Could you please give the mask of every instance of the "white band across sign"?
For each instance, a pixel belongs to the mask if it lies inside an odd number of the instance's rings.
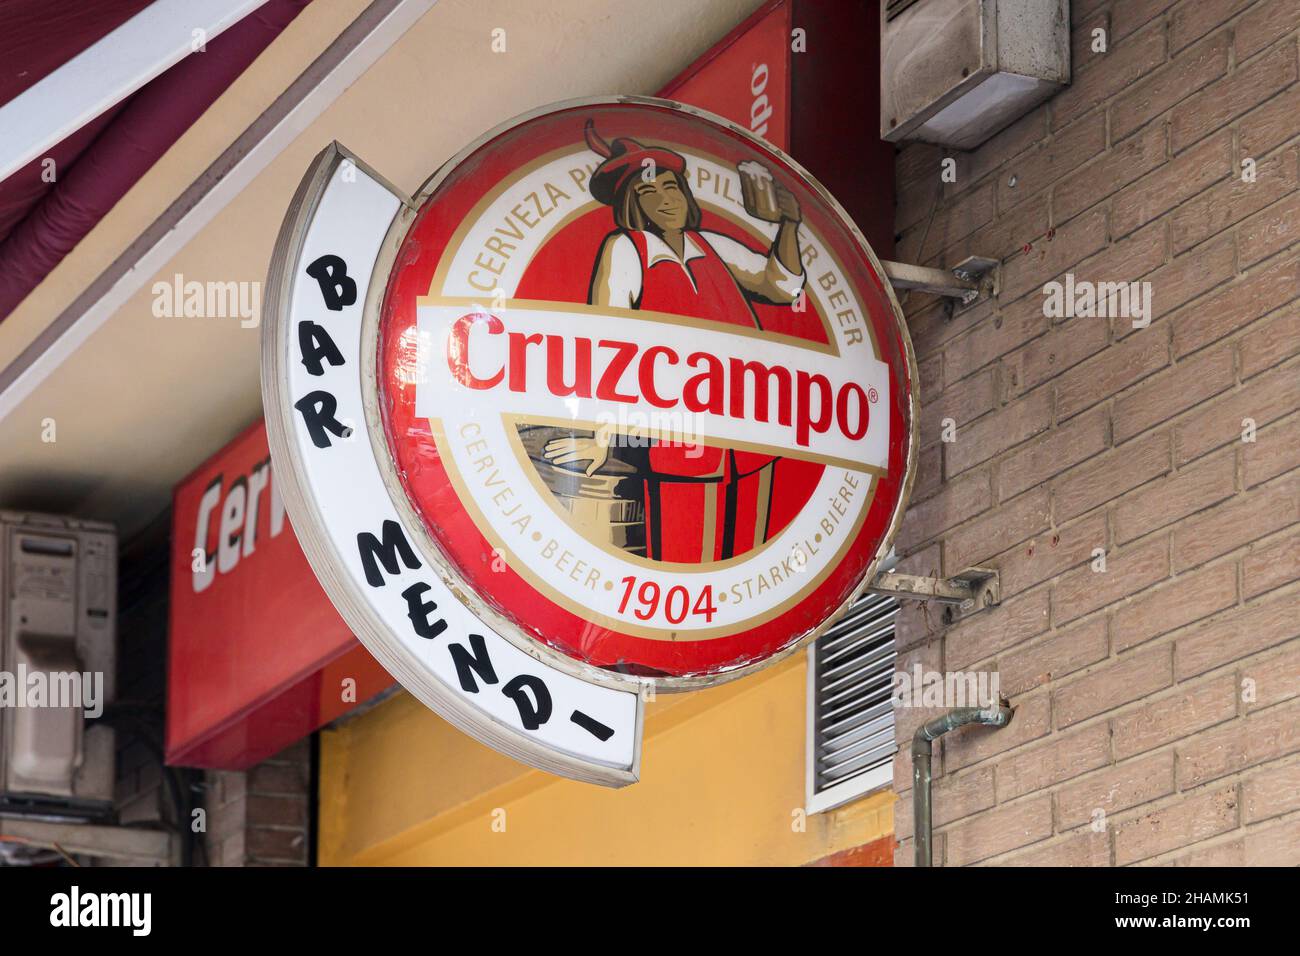
[[[272,452],[293,526],[333,603],[369,650],[409,690],[452,723],[495,748],[536,767],[591,782],[616,786],[635,782],[639,773],[642,703],[636,692],[601,686],[550,666],[482,623],[447,585],[394,505],[367,433],[362,346],[374,267],[399,213],[411,213],[409,202],[334,143],[319,156],[307,174],[280,237],[271,276],[264,344],[263,387]]]

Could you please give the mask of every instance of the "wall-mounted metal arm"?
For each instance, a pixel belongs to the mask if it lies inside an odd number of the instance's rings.
[[[886,275],[895,289],[921,291],[958,300],[965,307],[997,293],[998,260],[978,256],[965,259],[950,271],[941,269],[891,261],[882,262]]]
[[[868,590],[881,594],[887,594],[902,598],[936,602],[947,605],[944,612],[945,623],[950,624],[961,618],[981,610],[1000,605],[1000,582],[997,570],[982,568],[968,568],[950,578],[934,578],[888,571],[879,573]]]

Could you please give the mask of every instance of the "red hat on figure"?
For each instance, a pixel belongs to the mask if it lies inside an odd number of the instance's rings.
[[[643,171],[645,161],[650,160],[654,165],[656,175],[664,170],[684,175],[686,161],[680,154],[661,147],[647,147],[630,138],[618,137],[610,144],[597,134],[592,120],[587,120],[583,134],[588,146],[605,159],[592,174],[589,185],[591,196],[604,204],[612,205],[626,182]]]

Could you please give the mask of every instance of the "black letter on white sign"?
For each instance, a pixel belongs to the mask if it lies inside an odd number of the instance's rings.
[[[357,542],[367,582],[373,587],[383,586],[385,582],[376,561],[392,576],[400,573],[399,557],[412,570],[420,568],[421,564],[406,539],[400,525],[396,521],[385,520],[382,527],[382,544],[372,533],[364,532],[357,534]]]
[[[488,654],[485,639],[479,634],[468,634],[473,650],[472,654],[459,644],[449,644],[449,650],[456,668],[461,688],[468,693],[478,693],[479,687],[474,678],[475,673],[486,684],[496,684],[498,680]]]
[[[518,675],[503,687],[502,692],[512,699],[519,711],[521,722],[526,730],[535,730],[550,719],[552,708],[551,696],[544,682],[538,677],[531,675]],[[536,700],[536,707],[526,691],[531,689]]]
[[[298,327],[300,352],[302,353],[302,362],[311,375],[318,376],[323,374],[322,358],[332,366],[341,366],[345,364],[343,356],[325,328],[313,322],[303,320]]]
[[[318,390],[309,393],[297,401],[294,406],[302,415],[313,444],[319,448],[329,448],[332,444],[328,436],[328,432],[345,439],[351,432],[349,428],[338,421],[335,415],[337,404],[335,397],[329,392]]]
[[[430,614],[438,608],[436,602],[423,602],[420,595],[430,590],[430,586],[422,581],[412,585],[401,593],[408,603],[408,616],[417,635],[427,639],[433,639],[447,629],[447,623],[441,617],[430,622]]]
[[[306,273],[318,282],[326,307],[332,311],[340,311],[345,307],[355,303],[357,296],[356,282],[347,276],[347,267],[343,259],[335,255],[327,254],[318,258],[305,268]]]

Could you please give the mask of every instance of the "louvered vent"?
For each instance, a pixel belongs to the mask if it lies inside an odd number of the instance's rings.
[[[814,643],[811,705],[813,765],[809,769],[813,796],[835,789],[843,796],[855,796],[853,782],[861,785],[860,793],[878,786],[885,775],[871,772],[888,766],[896,749],[891,691],[896,654],[895,623],[899,603],[895,597],[865,593],[850,609],[848,613]]]
[[[885,9],[886,22],[891,21],[903,12],[908,8],[915,4],[919,0],[885,0],[886,4]]]

